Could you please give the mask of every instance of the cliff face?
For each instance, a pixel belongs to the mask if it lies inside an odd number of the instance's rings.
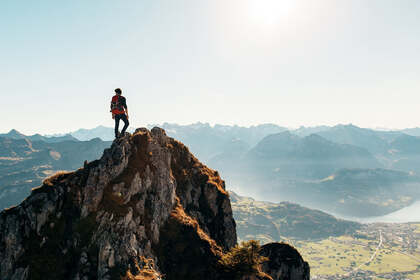
[[[33,190],[31,195],[17,207],[4,210],[0,215],[0,279],[8,280],[27,279],[160,279],[163,273],[165,279],[227,279],[218,267],[218,261],[225,252],[236,244],[236,230],[228,194],[218,173],[201,164],[184,145],[167,136],[162,129],[155,128],[150,131],[140,128],[131,136],[126,136],[115,141],[110,148],[105,150],[102,159],[89,163],[75,172],[59,173],[44,181],[42,186]]]
[[[173,270],[178,271],[189,262],[185,260],[200,261],[209,258],[214,264],[218,254],[236,244],[236,232],[229,199],[222,181],[216,172],[207,168],[191,155],[184,145],[166,136],[163,130],[156,128],[150,132],[142,128],[132,137],[127,136],[115,142],[104,154],[100,160],[87,164],[76,172],[59,174],[47,180],[20,205],[2,212],[0,216],[0,279],[115,279],[129,271],[134,275],[138,274],[141,257],[153,259],[157,269],[170,275]],[[183,274],[202,275],[212,269],[202,265],[198,267],[191,266],[189,272],[178,272]]]

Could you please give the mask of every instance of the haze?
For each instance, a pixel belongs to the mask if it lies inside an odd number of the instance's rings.
[[[268,122],[288,126],[352,123],[364,127],[404,128],[418,126],[420,48],[420,1],[365,0],[279,1],[268,0],[194,1],[35,1],[2,0],[0,4],[0,58],[1,62],[0,74],[2,113],[0,124],[2,132],[14,128],[24,133],[51,133],[76,130],[81,127],[110,126],[109,103],[115,87],[121,87],[128,101],[133,126],[143,126],[150,123],[174,122],[182,124],[199,121],[203,122],[248,125]]]

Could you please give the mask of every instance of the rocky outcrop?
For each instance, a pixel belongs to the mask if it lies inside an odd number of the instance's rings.
[[[270,275],[273,280],[310,280],[310,269],[308,263],[304,261],[298,251],[294,248],[287,244],[283,243],[270,243],[263,246],[260,251],[260,255],[267,257],[270,260],[262,265],[262,271]]]
[[[223,182],[216,171],[209,169],[198,161],[183,144],[167,136],[162,129],[154,128],[150,130],[138,128],[135,133],[114,141],[111,148],[105,150],[101,159],[89,163],[85,162],[84,167],[74,172],[61,172],[45,180],[41,187],[34,189],[29,197],[18,206],[3,211],[0,215],[0,279],[9,280],[44,279],[69,279],[73,280],[102,279],[164,279],[196,279],[205,280],[230,279],[221,271],[219,261],[226,252],[236,244],[236,228],[232,213],[230,201]]]
[[[87,164],[82,168],[72,173],[60,173],[46,180],[40,188],[34,189],[31,195],[19,206],[3,211],[0,216],[0,279],[118,279],[129,272],[133,275],[140,274],[142,257],[154,261],[156,271],[167,274],[165,279],[196,278],[213,279],[217,276],[214,272],[218,257],[225,251],[236,244],[236,232],[229,199],[224,183],[216,172],[201,164],[184,145],[166,136],[163,130],[155,128],[151,131],[139,128],[135,134],[115,141],[110,149],[105,150],[101,159]],[[199,266],[193,265],[201,262]]]

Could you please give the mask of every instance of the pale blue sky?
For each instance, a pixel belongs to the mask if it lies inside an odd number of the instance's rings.
[[[32,1],[0,0],[0,75],[2,114],[0,121],[0,133],[15,128],[25,133],[53,133],[113,124],[109,114],[109,103],[115,87],[121,87],[128,102],[132,126],[143,126],[151,123],[174,122],[185,124],[199,121],[214,123],[249,125],[268,122],[286,126],[350,123],[365,127],[381,127],[398,128],[420,126],[420,1],[414,0],[300,0],[207,0],[94,1],[78,0],[66,1],[46,0]]]

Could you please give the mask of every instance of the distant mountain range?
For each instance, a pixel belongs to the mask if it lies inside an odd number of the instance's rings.
[[[14,129],[13,129],[9,132],[4,134],[0,134],[0,137],[6,138],[17,139],[27,139],[31,141],[43,141],[49,143],[53,143],[65,141],[79,141],[78,139],[74,137],[70,134],[66,134],[61,136],[46,137],[39,134],[35,134],[30,136],[27,136],[21,133]]]
[[[92,129],[80,129],[69,134],[81,141],[88,141],[95,138],[99,138],[104,141],[111,141],[115,139],[114,129],[110,127],[100,126],[97,127]],[[132,129],[127,130],[131,132],[132,132]]]
[[[220,171],[229,183],[246,193],[250,193],[257,198],[267,200],[288,200],[343,215],[363,217],[388,214],[411,204],[420,198],[420,160],[420,138],[397,132],[374,131],[355,127],[356,126],[339,126],[303,137],[298,136],[288,131],[267,136],[256,145],[247,150],[244,145],[238,144],[237,148],[215,157],[208,162],[210,166]]]
[[[183,125],[164,123],[160,125],[147,125],[148,129],[157,126],[163,128],[168,135],[188,144],[190,150],[199,158],[205,162],[214,156],[225,150],[232,140],[239,139],[245,143],[250,147],[256,144],[267,135],[272,134],[288,130],[287,128],[278,126],[273,124],[265,124],[248,127],[221,125],[210,126],[208,123],[197,123],[189,125]],[[110,141],[114,139],[114,129],[110,127],[99,126],[92,129],[80,129],[68,134],[82,141],[86,141],[95,138],[100,138],[104,141]],[[129,128],[128,131],[132,132],[134,128]]]
[[[383,166],[366,149],[352,145],[334,143],[316,134],[312,134],[302,138],[288,132],[277,133],[266,137],[247,153],[241,161],[246,163],[250,169],[257,170],[266,178],[282,176],[280,177],[284,178],[321,179],[340,169],[356,167],[363,168],[377,168]]]
[[[244,149],[248,149],[256,144],[268,135],[288,130],[287,128],[278,126],[273,124],[264,124],[256,126],[247,127],[220,125],[211,126],[207,123],[200,123],[184,126],[173,124],[163,123],[162,128],[166,131],[168,135],[177,139],[187,144],[192,152],[199,158],[206,163],[212,158],[223,152],[231,153],[238,145],[242,145]]]
[[[241,155],[253,148],[265,137],[274,134],[287,131],[302,138],[315,134],[334,143],[350,145],[365,149],[379,161],[384,168],[393,169],[409,172],[420,172],[420,128],[414,128],[390,131],[361,128],[350,124],[348,125],[301,127],[297,129],[289,129],[273,124],[265,124],[248,127],[221,125],[212,126],[207,123],[197,123],[189,125],[182,125],[165,123],[161,125],[149,125],[148,127],[158,126],[164,128],[170,136],[174,137],[188,144],[191,151],[199,158],[205,162],[220,161],[230,153],[230,148],[235,148],[234,155]],[[29,137],[29,139],[43,137],[42,141],[60,141],[60,137],[71,137],[83,141],[100,138],[104,141],[112,141],[114,137],[113,127],[98,126],[92,129],[81,129],[59,137],[45,137],[38,134]]]
[[[385,169],[356,169],[341,169],[323,180],[315,181],[298,182],[293,186],[283,188],[290,198],[305,205],[330,212],[348,216],[366,217],[367,216],[381,216],[398,210],[411,204],[420,198],[420,177],[405,172]],[[273,192],[267,191],[267,196],[273,197],[276,193],[278,197],[283,197],[277,192]]]
[[[161,125],[169,135],[185,143],[195,156],[213,168],[218,170],[229,186],[260,199],[275,201],[287,200],[349,216],[366,216],[386,214],[409,205],[420,198],[417,191],[420,187],[420,137],[414,136],[417,130],[387,131],[362,128],[352,125],[305,127],[292,130],[272,124],[267,124],[249,127],[217,125],[211,126],[205,122],[188,125],[166,124]],[[58,135],[54,137],[47,137],[39,135],[25,136],[14,130],[1,136],[8,138],[47,143],[87,140],[97,137],[113,140],[113,129],[101,126],[93,129],[81,129],[66,135]],[[2,143],[0,149],[7,157],[14,157],[26,152],[32,152],[26,142]],[[22,145],[20,152],[7,152],[8,145]]]
[[[109,147],[112,142],[105,142],[97,138],[87,141],[79,141],[71,136],[55,137],[40,137],[36,135],[30,136],[26,136],[15,131],[11,131],[10,133],[0,136],[0,209],[18,204],[29,194],[31,189],[41,184],[42,180],[60,170],[73,170],[83,166],[84,159],[90,161],[99,158],[105,148]]]

